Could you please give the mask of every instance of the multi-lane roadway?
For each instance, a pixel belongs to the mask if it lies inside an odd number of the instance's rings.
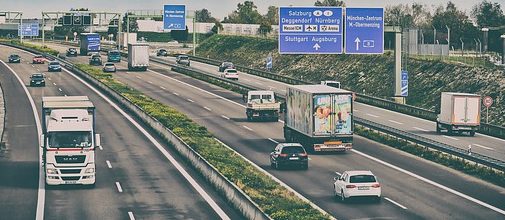
[[[268,154],[278,142],[283,142],[282,122],[247,122],[241,96],[231,92],[171,71],[168,66],[152,63],[148,72],[129,72],[124,61],[118,65],[118,72],[112,75],[117,79],[168,105],[173,106],[207,128],[219,139],[293,188],[312,201],[338,218],[349,219],[357,218],[436,219],[496,219],[503,218],[505,211],[505,196],[504,189],[407,154],[360,137],[355,137],[354,150],[346,154],[330,155],[312,155],[308,171],[288,170],[274,170],[269,168]],[[358,200],[349,204],[337,202],[332,193],[332,180],[334,171],[355,170],[358,169],[371,170],[379,179],[382,184],[383,200],[379,203]],[[361,116],[373,114],[372,118],[388,117],[406,126],[414,126],[427,130],[429,126],[426,121],[412,122],[413,118],[407,116],[405,121],[391,112],[362,105],[356,105]],[[271,87],[281,92],[286,85],[241,73],[239,81],[260,87]],[[192,67],[217,74],[217,67],[192,62]],[[67,58],[72,62],[84,63],[88,62],[88,57]],[[50,44],[49,46],[64,52],[68,46]],[[483,139],[493,141],[501,141],[479,135],[475,140]],[[167,58],[168,62],[173,62],[172,58]],[[402,125],[392,122],[396,126]]]

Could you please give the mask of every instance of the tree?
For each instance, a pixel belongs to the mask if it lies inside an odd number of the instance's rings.
[[[265,20],[263,20],[260,24],[260,26],[258,30],[258,34],[265,36],[272,31],[272,25],[269,21]]]
[[[493,27],[500,26],[504,25],[505,21],[505,16],[503,12],[499,3],[493,3],[486,0],[483,0],[482,2],[474,6],[471,13],[472,16],[475,20],[476,24],[480,27]]]
[[[278,7],[274,6],[269,6],[268,9],[267,13],[264,17],[265,20],[269,22],[269,23],[274,25],[278,25],[279,23]]]
[[[403,28],[418,28],[427,27],[431,20],[431,13],[427,10],[425,6],[417,3],[413,3],[412,5],[404,4],[386,7],[385,12],[385,23],[389,25],[397,25]]]
[[[131,20],[130,18],[129,24],[130,32],[137,32],[138,30],[138,24],[136,20],[137,20],[136,18],[132,18]],[[123,15],[122,30],[123,32],[127,32],[127,20],[129,16],[130,15],[134,15],[131,13],[125,13],[124,17]]]
[[[325,0],[321,1],[317,0],[314,5],[317,6],[330,6],[345,7],[345,3],[343,1],[335,0]]]
[[[223,23],[232,23],[253,24],[259,24],[262,22],[262,18],[261,14],[257,11],[257,6],[253,4],[255,3],[252,1],[246,1],[243,3],[239,3],[237,6],[237,10],[234,11],[226,17],[224,18]]]
[[[456,48],[460,47],[460,38],[465,42],[465,45],[470,45],[474,44],[474,39],[479,38],[479,32],[470,20],[468,16],[462,11],[458,10],[454,4],[450,0],[445,8],[441,6],[437,9],[433,17],[432,24],[436,29],[445,29],[447,25],[451,30],[451,43]]]
[[[214,23],[217,22],[217,19],[213,17],[212,16],[210,12],[207,9],[203,8],[205,9],[197,10],[195,12],[196,22]]]

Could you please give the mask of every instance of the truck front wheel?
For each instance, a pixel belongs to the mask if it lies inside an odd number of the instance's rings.
[[[470,131],[470,136],[473,136],[471,137],[475,136],[475,131]]]
[[[436,133],[439,134],[441,133],[440,125],[437,121],[436,126]]]

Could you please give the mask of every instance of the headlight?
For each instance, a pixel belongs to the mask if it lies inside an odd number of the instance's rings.
[[[45,82],[45,80],[41,80],[41,82]]]
[[[94,173],[95,171],[95,169],[93,168],[87,168],[85,171],[85,173]]]
[[[47,174],[57,174],[57,169],[49,168],[47,168],[46,171]]]

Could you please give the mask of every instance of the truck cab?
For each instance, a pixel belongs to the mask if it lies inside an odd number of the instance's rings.
[[[40,142],[43,149],[43,161],[45,173],[45,181],[47,185],[59,185],[70,184],[89,185],[94,186],[96,181],[95,158],[95,148],[100,147],[100,135],[95,133],[95,107],[88,97],[84,96],[70,96],[66,97],[58,96],[52,97],[43,97],[42,104],[42,127],[43,131]]]
[[[274,92],[266,90],[264,91],[249,91],[247,95],[247,104],[246,113],[248,121],[252,121],[254,119],[264,119],[274,121],[278,121],[280,109],[280,103],[276,102]]]

